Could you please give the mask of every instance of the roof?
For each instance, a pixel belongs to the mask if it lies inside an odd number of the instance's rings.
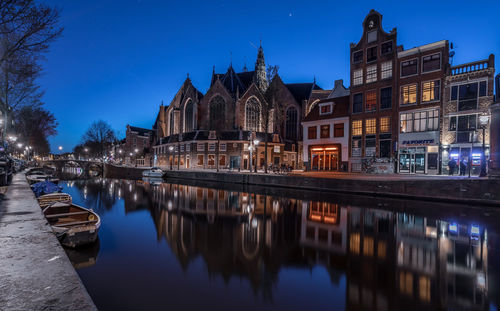
[[[331,119],[343,117],[348,117],[349,104],[349,100],[350,96],[345,96],[332,99],[328,99],[330,98],[320,100],[312,109],[308,115],[303,119],[303,122],[307,122],[319,120]],[[331,114],[324,115],[320,115],[319,111],[319,107],[321,103],[334,103],[333,110]]]
[[[406,50],[400,51],[397,54],[398,58],[420,53],[430,50],[446,47],[448,42],[447,40],[441,40],[436,42],[428,44],[423,45]]]
[[[319,86],[314,83],[288,83],[290,84],[285,84],[285,85],[296,100],[299,104],[301,104],[303,100],[308,100],[313,90],[323,90]]]
[[[224,131],[216,133],[216,139],[209,139],[210,130],[198,130],[196,131],[181,134],[182,136],[181,142],[192,141],[214,141],[218,139],[225,141],[249,141],[251,137],[251,131],[239,131],[241,130]],[[179,134],[176,134],[161,138],[155,145],[169,144],[179,142]],[[266,141],[265,140],[266,133],[260,132],[256,132],[256,138],[262,142]],[[273,133],[267,133],[267,138],[269,143],[273,142]],[[281,138],[279,138],[279,142],[282,142]]]
[[[237,73],[234,70],[232,66],[230,66],[226,73],[222,74],[214,72],[212,76],[211,87],[216,80],[220,80],[220,81],[228,91],[230,93],[234,95],[238,90],[240,94],[243,94],[251,84],[253,81],[254,71],[250,71]]]
[[[147,136],[153,133],[153,131],[152,129],[148,129],[132,126],[129,125],[130,132],[131,131],[136,132],[141,136]]]

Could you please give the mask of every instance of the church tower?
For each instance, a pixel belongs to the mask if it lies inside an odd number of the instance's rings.
[[[255,68],[254,81],[257,86],[263,94],[265,92],[268,86],[266,74],[266,67],[264,57],[263,49],[261,43],[258,52],[257,59],[255,64]]]

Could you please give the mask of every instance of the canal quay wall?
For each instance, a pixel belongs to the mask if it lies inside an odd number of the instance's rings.
[[[5,195],[1,198],[0,207],[0,310],[97,310],[97,309],[63,249],[46,220],[27,182],[24,173],[16,174]]]
[[[165,179],[183,179],[230,183],[305,190],[333,193],[340,193],[410,199],[456,203],[474,205],[500,206],[500,179],[464,179],[432,178],[421,177],[409,179],[399,178],[391,179],[382,179],[376,176],[372,179],[366,178],[356,178],[356,176],[328,178],[312,177],[293,175],[256,174],[192,171],[166,171]]]
[[[133,167],[123,166],[117,166],[106,163],[104,165],[104,170],[103,175],[105,178],[126,179],[141,179],[142,177],[142,172],[148,169],[148,168]]]

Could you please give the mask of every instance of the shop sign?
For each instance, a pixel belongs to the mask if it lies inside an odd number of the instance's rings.
[[[280,146],[274,146],[274,153],[280,153]]]
[[[401,145],[410,146],[425,145],[423,146],[434,144],[435,139],[424,139],[422,140],[406,140],[402,141]]]

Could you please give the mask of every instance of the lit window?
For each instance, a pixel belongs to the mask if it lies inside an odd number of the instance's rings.
[[[387,133],[391,131],[390,124],[390,117],[381,117],[380,120],[380,133]]]
[[[374,118],[372,119],[366,119],[366,123],[365,130],[367,135],[372,134],[376,134],[376,119]]]
[[[374,111],[376,110],[377,102],[377,92],[375,91],[368,91],[366,94],[365,111],[369,112],[370,111]]]
[[[392,61],[388,61],[381,64],[381,79],[384,79],[392,77]]]
[[[377,65],[373,65],[366,68],[366,83],[374,82],[377,81]]]
[[[402,113],[400,116],[400,132],[403,133],[409,133],[413,132],[413,114],[411,113]]]
[[[408,85],[401,87],[401,103],[402,105],[415,104],[417,100],[417,85],[415,84],[410,84],[412,85]]]
[[[212,155],[208,155],[208,165],[213,166],[215,165],[215,155],[211,154]]]
[[[409,272],[400,271],[400,292],[408,295],[413,296],[413,275]]]
[[[350,235],[350,249],[351,253],[358,254],[359,254],[360,250],[360,237],[359,233],[354,233]]]
[[[363,71],[364,70],[361,69],[353,71],[353,85],[358,85],[363,84]]]
[[[419,296],[420,300],[426,302],[430,302],[431,298],[431,285],[429,277],[425,276],[420,276],[419,281]]]
[[[357,120],[352,122],[352,136],[355,136],[362,135],[362,120]]]
[[[440,82],[441,81],[438,80],[434,81],[424,82],[422,85],[422,102],[427,102],[437,100],[441,99],[440,98]]]
[[[204,163],[204,155],[197,155],[198,163],[198,165],[203,165]]]
[[[365,237],[363,241],[363,254],[370,257],[373,256],[374,252],[374,239],[371,237]]]
[[[435,109],[437,110],[434,110],[428,111],[428,119],[427,126],[428,126],[427,130],[430,131],[435,131],[439,130],[439,110]]]
[[[425,112],[415,112],[414,115],[414,124],[413,128],[414,132],[421,132],[426,131],[426,124],[427,112],[423,111]]]

